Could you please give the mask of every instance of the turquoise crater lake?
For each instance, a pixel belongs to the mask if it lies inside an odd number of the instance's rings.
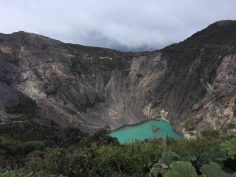
[[[132,142],[136,140],[141,140],[159,138],[164,139],[167,137],[173,138],[177,140],[183,138],[183,136],[175,131],[172,125],[168,122],[164,120],[160,119],[156,120],[151,120],[145,121],[139,124],[133,125],[128,125],[121,128],[115,130],[110,133],[111,138],[112,137],[116,137],[121,144],[131,143]]]

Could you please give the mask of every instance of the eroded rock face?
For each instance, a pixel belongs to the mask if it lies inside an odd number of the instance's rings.
[[[223,130],[224,132],[235,131],[236,120],[235,115],[236,91],[236,55],[229,55],[224,57],[222,61],[217,70],[217,74],[215,79],[212,85],[212,91],[205,95],[203,103],[201,109],[193,111],[193,115],[195,119],[202,119],[196,126],[197,129],[201,129],[204,127],[208,127],[210,126],[219,129]]]
[[[216,23],[212,25],[183,42],[170,46],[158,51],[138,53],[124,53],[113,50],[68,44],[38,35],[22,32],[15,33],[8,35],[0,34],[0,99],[1,97],[0,108],[1,121],[9,119],[12,115],[5,112],[6,104],[5,96],[1,90],[8,86],[8,100],[19,100],[15,93],[35,100],[39,109],[39,114],[42,119],[50,119],[62,126],[71,126],[78,127],[85,131],[92,131],[109,125],[113,129],[125,124],[137,123],[143,120],[163,116],[174,124],[179,131],[187,130],[188,131],[197,130],[210,126],[226,131],[234,131],[235,120],[236,52],[236,21],[231,21],[226,23]],[[192,122],[195,128],[186,126]]]

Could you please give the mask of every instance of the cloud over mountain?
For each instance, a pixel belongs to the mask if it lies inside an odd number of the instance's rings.
[[[171,43],[180,41],[197,31],[216,21],[224,19],[236,19],[236,12],[235,10],[236,4],[235,0],[178,0],[151,0],[147,1],[141,0],[116,0],[112,1],[106,0],[72,0],[68,1],[62,0],[42,0],[38,1],[34,0],[25,0],[23,1],[11,0],[0,2],[0,13],[1,19],[0,32],[9,33],[21,30],[31,32],[38,33],[55,38],[59,39],[65,42],[80,43],[80,44],[107,47],[122,50],[149,50],[161,48]]]

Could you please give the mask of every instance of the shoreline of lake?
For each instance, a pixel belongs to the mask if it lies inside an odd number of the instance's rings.
[[[131,124],[126,124],[122,125],[119,127],[112,130],[110,130],[110,134],[111,133],[115,131],[119,130],[126,127],[133,127],[144,123],[152,120],[161,121],[165,121],[169,123],[173,128],[173,129],[175,132],[176,133],[180,135],[184,136],[183,134],[177,131],[175,127],[169,120],[161,118],[157,118],[153,119],[148,119],[141,121],[137,123]]]
[[[145,120],[135,124],[128,125],[124,125],[115,129],[111,131],[110,136],[118,138],[119,143],[124,143],[135,140],[139,140],[152,139],[157,138],[164,139],[167,137],[178,139],[183,138],[184,136],[176,131],[174,127],[170,122],[163,119],[148,119],[150,120]]]

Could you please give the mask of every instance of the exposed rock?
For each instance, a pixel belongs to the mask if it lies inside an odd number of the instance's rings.
[[[168,112],[164,110],[163,109],[160,113],[162,119],[167,119],[168,117]]]
[[[149,118],[166,118],[181,131],[185,128],[185,122],[192,120],[197,131],[210,126],[226,132],[235,131],[236,120],[235,116],[236,80],[236,21],[226,21],[213,24],[184,41],[170,46],[158,51],[138,53],[123,53],[115,50],[69,44],[35,34],[20,32],[7,35],[0,33],[0,118],[2,122],[9,120],[12,115],[5,113],[6,106],[17,104],[21,97],[29,97],[37,103],[41,119],[51,119],[63,127],[70,126],[78,127],[85,131],[93,131],[103,127],[108,126],[113,129],[125,124],[136,123]]]

